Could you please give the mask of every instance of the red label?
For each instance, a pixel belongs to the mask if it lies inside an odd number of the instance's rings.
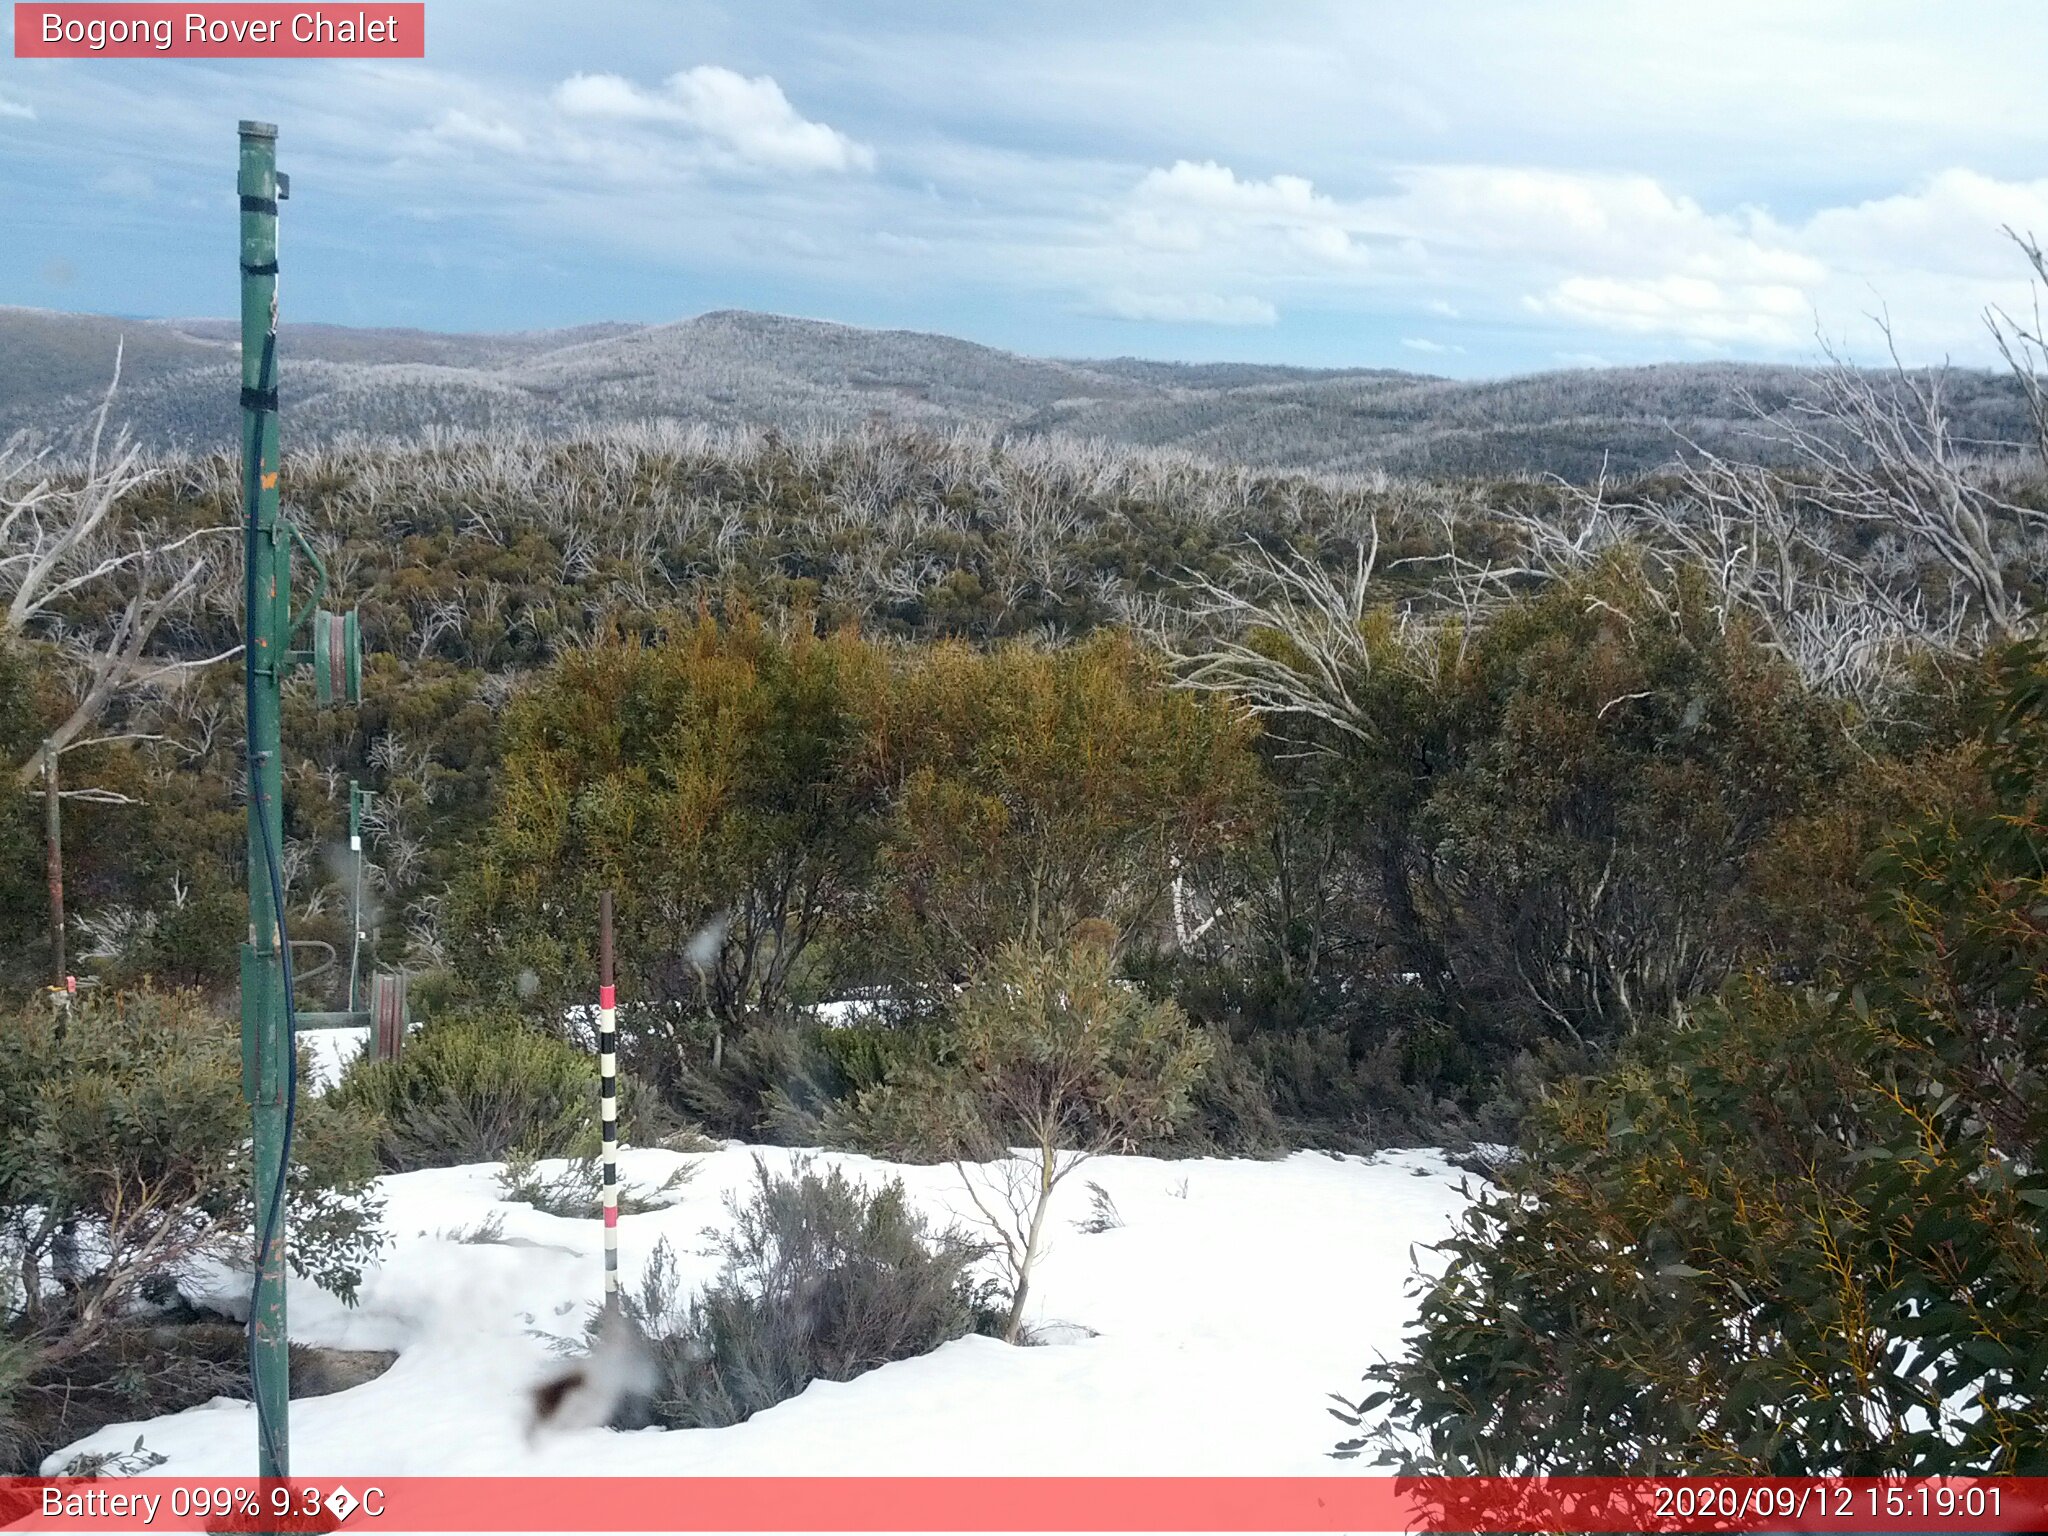
[[[424,3],[368,4],[203,3],[190,6],[154,3],[16,3],[13,10],[16,58],[345,58],[424,58]]]
[[[1417,1532],[1698,1533],[1721,1532],[2039,1532],[2048,1516],[2048,1478],[1402,1478],[1366,1475],[1311,1477],[644,1477],[383,1477],[363,1472],[346,1479],[115,1477],[101,1480],[0,1478],[0,1522],[23,1532],[336,1530],[347,1532],[982,1532],[1165,1533],[1413,1531]]]

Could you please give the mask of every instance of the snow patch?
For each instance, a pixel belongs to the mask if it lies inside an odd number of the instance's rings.
[[[1331,1472],[1327,1452],[1344,1431],[1325,1412],[1330,1392],[1354,1393],[1363,1370],[1397,1348],[1412,1311],[1409,1255],[1444,1237],[1472,1178],[1429,1149],[1362,1158],[1303,1152],[1278,1161],[1101,1157],[1059,1190],[1050,1218],[1051,1246],[1034,1278],[1027,1327],[1053,1347],[1015,1347],[977,1336],[843,1383],[822,1383],[734,1428],[686,1431],[571,1430],[527,1442],[527,1392],[581,1332],[602,1292],[602,1226],[504,1201],[495,1163],[390,1176],[381,1181],[390,1243],[352,1309],[301,1281],[290,1286],[291,1336],[332,1348],[397,1350],[394,1367],[362,1386],[292,1405],[293,1472],[308,1476],[464,1474],[655,1475],[1305,1475]],[[780,1171],[804,1153],[731,1144],[704,1154],[627,1148],[620,1169],[626,1181],[655,1187],[685,1163],[698,1165],[673,1206],[621,1219],[621,1267],[632,1284],[660,1239],[672,1243],[684,1287],[700,1288],[718,1269],[705,1230],[725,1224],[724,1196],[748,1188],[756,1155]],[[198,1410],[111,1427],[52,1456],[46,1470],[83,1451],[128,1449],[140,1433],[169,1477],[227,1477],[254,1471],[255,1424],[249,1404],[219,1400]],[[953,1168],[897,1165],[849,1154],[811,1154],[867,1182],[896,1175],[931,1217],[968,1224],[972,1211]],[[1125,1224],[1096,1234],[1074,1228],[1089,1212],[1088,1180],[1108,1191]],[[247,1276],[221,1270],[209,1298],[232,1313],[246,1308]],[[495,1213],[503,1224],[497,1241],[460,1241]]]

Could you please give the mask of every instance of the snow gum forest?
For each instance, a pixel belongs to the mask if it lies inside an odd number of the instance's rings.
[[[283,890],[301,963],[299,1009],[344,1009],[348,963],[407,977],[411,1031],[394,1057],[348,1031],[305,1034],[290,1186],[294,1472],[1314,1473],[1349,1464],[1469,1473],[2048,1473],[2048,422],[2037,337],[2001,321],[2008,371],[1653,369],[1464,387],[1407,376],[1040,363],[950,342],[727,317],[545,340],[308,335],[307,430],[296,433],[287,327],[281,495],[363,629],[362,703],[322,710],[303,674],[285,694]],[[116,388],[108,322],[6,314],[19,344],[0,465],[0,1408],[0,1471],[246,1473],[252,1204],[236,990],[246,911],[239,478],[221,337],[136,324]],[[624,1304],[600,1318],[596,912],[616,900]],[[367,791],[360,887],[349,843],[352,781]]]

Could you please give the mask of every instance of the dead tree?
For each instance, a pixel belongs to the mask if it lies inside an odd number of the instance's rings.
[[[1755,409],[1770,462],[1733,461],[1689,444],[1677,467],[1677,492],[1617,501],[1603,485],[1569,489],[1563,517],[1501,513],[1522,543],[1531,569],[1546,577],[1566,577],[1618,542],[1632,544],[1668,579],[1685,569],[1704,579],[1723,622],[1740,616],[1812,686],[1881,710],[1916,654],[1964,655],[2039,631],[2038,593],[2048,574],[2048,513],[2001,494],[2002,467],[1956,434],[1941,370],[1908,370],[1894,352],[1886,370],[1857,369],[1831,351],[1805,397],[1777,414]],[[2030,406],[2043,463],[2048,465],[2048,392],[2036,365],[2048,361],[2039,330],[1995,312],[1990,323]],[[2047,282],[2039,249],[2021,242]]]
[[[1371,725],[1355,696],[1355,685],[1375,664],[1369,626],[1379,545],[1378,524],[1359,545],[1350,572],[1334,575],[1311,555],[1274,554],[1250,544],[1236,556],[1228,583],[1197,577],[1184,589],[1189,608],[1180,623],[1200,637],[1184,641],[1167,632],[1160,635],[1186,689],[1226,694],[1274,724],[1312,722],[1360,740],[1370,739]],[[1301,742],[1303,751],[1328,750],[1310,741]]]
[[[109,441],[105,428],[121,371],[118,351],[113,379],[93,421],[83,462],[63,469],[19,437],[0,449],[0,638],[37,647],[72,681],[72,707],[12,771],[17,789],[31,791],[42,781],[54,984],[63,985],[65,964],[61,804],[64,798],[119,803],[129,798],[105,789],[62,786],[59,767],[65,753],[121,741],[160,740],[160,733],[132,730],[93,734],[117,700],[138,696],[178,675],[239,653],[239,647],[200,660],[156,657],[149,651],[165,620],[189,610],[218,570],[218,527],[167,536],[149,527],[126,527],[117,508],[149,475],[138,448],[119,432]],[[102,623],[77,623],[78,608],[106,601],[110,592],[118,605]]]
[[[2041,300],[2042,287],[2048,286],[2048,257],[2032,233],[2022,234],[2008,227],[2005,233],[2016,243],[2032,270],[2030,315],[2024,321],[1994,307],[1985,317],[2005,363],[2023,390],[2035,438],[2035,445],[2042,467],[2048,467],[2048,383],[2042,376],[2048,369],[2048,328],[2044,328]]]

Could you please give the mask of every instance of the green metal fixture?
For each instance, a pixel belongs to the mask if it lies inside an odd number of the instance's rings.
[[[361,660],[357,618],[314,609],[328,582],[316,550],[280,515],[277,344],[278,204],[289,195],[288,179],[276,170],[276,127],[246,120],[240,124],[239,165],[245,588],[245,693],[247,726],[249,931],[241,953],[243,1087],[252,1108],[256,1258],[249,1327],[252,1386],[258,1415],[259,1475],[280,1478],[289,1473],[289,1389],[285,1282],[288,1235],[285,1194],[296,1093],[295,1023],[293,998],[290,946],[284,923],[281,707],[284,679],[294,665],[311,664],[320,703],[356,702],[360,698]],[[316,574],[315,590],[301,611],[291,609],[292,545],[304,551]],[[311,627],[310,649],[292,651],[291,638],[303,626]]]
[[[324,706],[340,702],[359,703],[361,691],[361,660],[358,618],[356,612],[336,613],[322,609],[315,612],[312,618],[313,655],[312,659],[317,701]]]

